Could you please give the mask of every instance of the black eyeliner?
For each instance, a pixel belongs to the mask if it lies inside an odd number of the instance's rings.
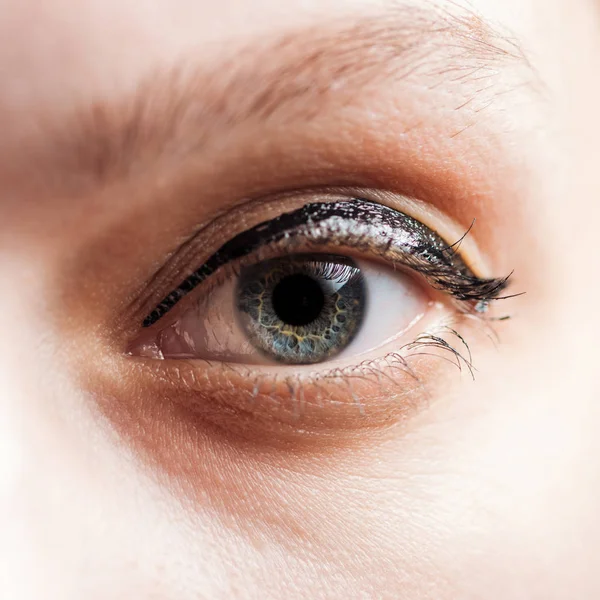
[[[259,224],[239,234],[221,246],[204,264],[185,279],[178,287],[165,297],[143,321],[143,327],[150,327],[171,310],[179,301],[222,267],[231,262],[245,257],[267,245],[297,238],[298,229],[303,229],[301,236],[305,243],[316,245],[330,244],[370,251],[412,268],[429,278],[433,286],[446,291],[459,300],[467,301],[471,300],[485,303],[496,296],[506,287],[508,278],[496,279],[482,279],[473,275],[456,251],[437,234],[416,219],[376,202],[358,198],[334,202],[322,202],[312,203]]]

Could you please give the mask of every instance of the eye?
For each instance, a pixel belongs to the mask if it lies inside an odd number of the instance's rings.
[[[144,320],[145,331],[129,348],[134,355],[164,359],[196,359],[253,365],[310,365],[357,357],[373,351],[401,335],[423,317],[441,291],[453,300],[458,311],[485,312],[488,302],[503,290],[507,279],[481,279],[473,274],[453,247],[418,220],[385,206],[361,199],[313,203],[259,224],[239,234],[226,243],[164,299]]]
[[[213,290],[207,297],[188,308],[169,326],[159,332],[155,339],[156,350],[165,358],[197,358],[245,363],[316,364],[347,354],[359,355],[379,346],[404,330],[422,316],[427,307],[428,298],[410,278],[381,265],[333,254],[296,254],[267,260],[243,268]]]

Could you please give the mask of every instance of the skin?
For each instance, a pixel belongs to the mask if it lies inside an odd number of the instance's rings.
[[[597,343],[599,333],[597,251],[600,82],[600,14],[592,0],[476,0],[470,6],[492,29],[517,40],[516,59],[503,57],[513,46],[497,38],[501,57],[492,59],[494,90],[472,79],[450,83],[438,67],[452,38],[424,42],[426,69],[401,80],[371,79],[351,104],[324,97],[300,100],[283,125],[251,117],[226,130],[216,121],[199,154],[187,154],[185,135],[166,144],[149,142],[133,157],[118,149],[102,164],[102,147],[76,116],[95,103],[110,147],[128,113],[127,99],[161,68],[193,64],[214,72],[212,91],[198,85],[201,97],[231,98],[222,88],[233,70],[219,65],[226,55],[248,72],[241,98],[278,62],[294,64],[312,44],[288,44],[279,52],[263,52],[278,35],[304,40],[344,19],[407,22],[409,11],[390,18],[393,2],[360,0],[222,1],[98,2],[4,0],[0,6],[0,281],[0,596],[13,599],[128,598],[340,598],[447,599],[594,598],[600,594],[597,547],[600,542]],[[477,378],[425,361],[417,364],[429,390],[426,398],[396,390],[376,411],[368,402],[377,392],[364,389],[365,422],[345,405],[336,413],[326,405],[305,415],[308,436],[284,409],[274,422],[265,398],[245,421],[237,404],[229,412],[211,396],[214,372],[190,389],[160,385],[147,366],[123,356],[123,341],[134,337],[144,311],[126,312],[148,280],[195,224],[207,222],[236,201],[276,189],[344,184],[398,193],[389,203],[406,208],[402,196],[416,196],[421,217],[440,230],[463,232],[475,217],[478,221],[465,251],[483,274],[499,276],[514,271],[511,293],[527,292],[494,310],[513,318],[495,326],[500,342],[495,346],[475,324],[466,326]],[[473,32],[482,29],[460,3],[443,5],[451,14],[468,15]],[[247,209],[236,207],[225,230],[234,230]],[[223,241],[215,231],[201,240],[208,246]],[[325,65],[317,82],[330,81],[332,68]],[[317,106],[316,115],[300,118],[307,106]]]

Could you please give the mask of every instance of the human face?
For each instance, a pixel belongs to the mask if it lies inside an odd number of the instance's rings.
[[[374,0],[68,1],[3,0],[0,22],[0,399],[0,597],[13,599],[148,598],[355,598],[426,599],[595,598],[600,594],[597,560],[600,451],[596,341],[600,332],[596,255],[600,151],[600,16],[593,0],[484,0],[448,2]],[[277,312],[272,272],[302,275],[288,286],[282,308],[335,298],[336,327],[347,333],[338,299],[353,300],[355,331],[305,346],[293,356],[274,352],[275,333],[289,340],[292,325]],[[331,294],[309,296],[297,282],[325,281]],[[270,334],[255,313],[258,280],[261,311],[271,301]],[[205,263],[214,267],[206,277],[189,280]],[[364,304],[357,271],[371,296]]]

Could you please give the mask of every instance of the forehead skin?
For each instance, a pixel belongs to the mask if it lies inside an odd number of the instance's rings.
[[[368,442],[355,452],[329,459],[252,454],[252,469],[243,455],[207,476],[209,457],[196,457],[184,483],[164,474],[177,471],[186,455],[144,461],[135,442],[145,437],[144,428],[122,437],[65,368],[62,350],[72,342],[48,323],[53,289],[66,285],[63,267],[101,228],[142,212],[148,199],[132,194],[128,202],[106,191],[122,183],[89,166],[127,156],[138,179],[156,167],[157,156],[143,149],[103,147],[90,159],[59,161],[57,152],[73,152],[87,128],[71,131],[85,107],[101,99],[107,126],[121,133],[131,99],[154,74],[185,64],[210,75],[214,88],[237,95],[222,57],[235,57],[269,70],[278,58],[303,55],[293,43],[278,57],[265,52],[278,38],[321,39],[339,20],[384,20],[421,22],[419,11],[432,5],[360,0],[275,0],[50,1],[3,0],[0,5],[0,279],[0,565],[0,596],[17,600],[33,598],[362,598],[429,599],[594,598],[600,594],[597,552],[600,530],[597,515],[600,461],[596,338],[599,334],[597,257],[600,138],[600,17],[592,0],[478,0],[469,4],[487,23],[469,22],[461,41],[477,39],[475,60],[500,73],[494,90],[468,82],[470,92],[488,94],[476,125],[457,137],[452,156],[468,165],[472,154],[483,155],[472,203],[491,247],[503,248],[489,259],[500,270],[513,270],[527,294],[514,302],[515,319],[507,327],[499,351],[482,351],[477,380],[416,419],[409,432]],[[481,51],[497,34],[514,38],[500,53],[519,48],[516,62]],[[110,254],[117,281],[127,282],[132,261]],[[169,439],[157,437],[155,444],[179,445],[178,431]],[[450,171],[437,173],[454,191],[457,186]],[[484,132],[488,118],[497,133],[497,143]],[[432,131],[443,131],[446,113],[440,113]],[[464,15],[459,4],[445,3],[448,13]],[[114,421],[127,420],[127,407],[119,406]],[[386,129],[408,125],[401,114]],[[418,107],[407,102],[407,111],[419,122]],[[488,184],[502,191],[498,196],[481,190]],[[367,101],[351,111],[361,119]],[[213,145],[231,134],[212,133]],[[244,120],[244,135],[257,135]],[[146,454],[159,456],[157,448],[145,446]],[[417,90],[433,87],[432,77]],[[378,91],[387,82],[370,83]]]

